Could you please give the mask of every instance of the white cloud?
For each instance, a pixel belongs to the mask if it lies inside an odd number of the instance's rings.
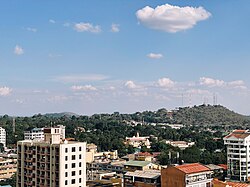
[[[152,29],[161,30],[167,32],[173,33],[184,30],[189,29],[193,27],[197,24],[198,21],[200,21],[208,19],[208,18],[212,15],[202,7],[190,7],[188,6],[184,7],[174,6],[167,4],[159,6],[158,5],[155,9],[148,6],[145,7],[137,11],[136,14],[138,21],[147,27]]]
[[[99,81],[103,80],[108,79],[108,76],[103,75],[99,74],[90,74],[86,75],[68,75],[56,77],[55,80],[58,81],[68,83],[84,82],[89,81]]]
[[[75,85],[70,88],[74,91],[96,91],[97,89],[97,88],[91,85],[77,86]]]
[[[57,23],[56,22],[55,20],[51,19],[48,21],[53,24]]]
[[[149,58],[154,59],[159,59],[163,57],[163,55],[159,53],[150,53],[146,56]]]
[[[0,87],[0,96],[6,96],[10,94],[11,94],[12,90],[11,88],[7,87]]]
[[[38,29],[29,27],[25,29],[27,29],[27,31],[33,32],[37,32],[37,30]]]
[[[23,48],[18,45],[16,45],[14,51],[15,54],[18,55],[22,55],[24,52]]]
[[[162,78],[158,80],[158,84],[160,87],[169,88],[173,87],[175,84],[175,82],[168,78]]]
[[[204,85],[210,87],[221,87],[225,85],[225,82],[222,80],[214,79],[206,77],[201,77],[199,81],[200,83],[200,85]]]
[[[138,87],[137,86],[133,81],[130,80],[128,81],[124,84],[125,86],[126,87],[130,89],[134,89]]]
[[[78,32],[86,32],[97,33],[101,32],[101,27],[98,25],[94,26],[94,25],[90,23],[86,23],[80,22],[81,23],[77,23],[74,25],[74,29]]]
[[[118,24],[112,24],[111,27],[111,32],[119,32],[120,31],[119,26]]]

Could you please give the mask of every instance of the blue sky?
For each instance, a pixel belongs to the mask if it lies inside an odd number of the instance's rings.
[[[68,111],[80,114],[111,113],[118,111],[123,113],[147,110],[156,110],[163,107],[169,109],[181,106],[198,105],[204,103],[213,104],[216,95],[217,104],[221,104],[237,112],[244,114],[249,114],[250,105],[250,78],[249,74],[250,46],[250,27],[249,23],[250,15],[250,2],[246,0],[199,0],[193,1],[179,0],[165,1],[161,0],[155,1],[130,0],[126,1],[110,0],[106,1],[88,0],[84,1],[80,0],[70,1],[66,0],[20,1],[16,0],[10,1],[0,1],[0,114],[19,115],[32,115],[36,113],[43,113]]]

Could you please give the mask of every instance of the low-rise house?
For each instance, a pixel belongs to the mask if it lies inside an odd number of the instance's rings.
[[[127,172],[124,176],[124,187],[160,187],[161,185],[161,173],[159,170],[155,170],[139,171],[137,170],[133,172]]]
[[[149,139],[150,137],[148,136],[144,137],[140,137],[139,133],[137,133],[136,136],[130,137],[126,137],[126,141],[124,143],[127,145],[131,145],[136,148],[143,146],[147,146],[145,147],[150,148],[150,143]]]
[[[140,153],[136,153],[135,156],[135,160],[144,161],[152,161],[153,159],[153,155],[148,152],[138,152]]]
[[[180,148],[182,150],[183,150],[196,144],[194,143],[196,142],[192,142],[180,141],[172,141],[168,140],[164,143],[168,144],[172,145],[172,146]]]
[[[124,170],[126,171],[130,171],[143,170],[141,171],[150,170],[160,170],[161,168],[160,166],[149,161],[129,161],[125,163],[124,166]]]
[[[195,163],[191,164],[187,164],[175,166],[171,166],[161,170],[161,181],[162,187],[208,187],[212,187],[212,171],[207,167],[198,163]]]

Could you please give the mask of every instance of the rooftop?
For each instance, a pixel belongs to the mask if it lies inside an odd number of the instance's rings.
[[[235,182],[225,181],[221,181],[217,179],[213,179],[213,181],[212,181],[214,185],[222,185],[223,183],[223,187],[224,186],[228,185],[228,187],[249,187],[250,185],[245,183]]]
[[[152,162],[149,161],[129,161],[127,162],[123,165],[128,166],[135,166],[142,167],[146,166]]]
[[[191,164],[187,164],[175,166],[175,168],[176,168],[183,172],[187,174],[196,173],[208,171],[212,171],[209,168],[205,166],[198,163],[193,163]]]
[[[212,170],[214,170],[225,169],[221,166],[220,166],[212,164],[207,164],[209,165],[204,165],[207,167],[211,169]]]
[[[161,172],[157,170],[145,171],[140,171],[136,170],[135,172],[128,172],[124,175],[127,176],[133,176],[142,178],[155,179],[159,177],[160,175],[161,177]]]
[[[226,138],[234,137],[238,139],[243,139],[249,136],[250,136],[250,132],[247,130],[234,130],[234,131],[225,137]]]

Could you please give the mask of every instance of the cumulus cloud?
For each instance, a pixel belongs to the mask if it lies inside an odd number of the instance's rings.
[[[74,25],[74,29],[78,32],[86,32],[97,33],[101,32],[101,27],[98,25],[94,26],[94,25],[90,23],[86,23],[80,22],[81,23],[77,23]]]
[[[159,6],[158,5],[155,9],[148,6],[145,7],[137,11],[136,14],[138,21],[147,27],[152,29],[159,30],[172,33],[177,33],[175,32],[181,31],[192,28],[193,27],[197,24],[197,22],[208,19],[211,15],[211,13],[207,11],[202,7],[190,7],[188,6],[184,7],[174,6],[167,4]]]
[[[120,31],[119,26],[118,24],[112,24],[111,27],[111,32],[119,32]]]
[[[89,74],[85,75],[68,75],[56,77],[55,80],[58,81],[68,83],[84,82],[89,81],[99,81],[103,80],[108,79],[108,76],[103,75],[99,74]]]
[[[170,88],[174,86],[175,84],[175,82],[168,78],[162,78],[158,80],[158,85],[161,87],[166,88]]]
[[[159,53],[150,53],[146,56],[149,58],[154,59],[159,59],[163,57],[163,55]]]
[[[130,80],[128,81],[124,84],[125,86],[126,87],[130,89],[134,89],[138,87],[137,86],[133,81]]]
[[[49,23],[55,24],[57,22],[55,20],[51,19],[50,18]]]
[[[0,96],[6,96],[10,94],[11,94],[12,90],[11,88],[7,87],[0,87]]]
[[[25,29],[27,29],[27,31],[33,32],[37,32],[37,30],[38,29],[29,27]]]
[[[70,88],[74,91],[96,91],[97,89],[97,88],[91,85],[77,86],[75,85]]]
[[[216,79],[214,79],[206,77],[201,77],[199,81],[200,83],[200,85],[204,85],[210,87],[221,87],[225,85],[225,81]]]
[[[18,45],[16,45],[14,49],[14,53],[17,55],[21,55],[25,52],[24,51],[22,47]]]

